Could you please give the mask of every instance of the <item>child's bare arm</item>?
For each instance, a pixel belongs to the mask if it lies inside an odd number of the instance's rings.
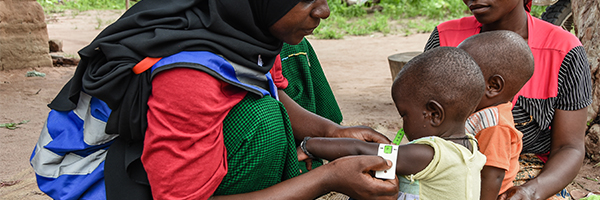
[[[377,155],[379,143],[364,142],[356,139],[346,138],[310,138],[305,144],[306,150],[315,157],[322,158],[330,161],[342,157],[350,155]],[[403,175],[414,174],[424,169],[432,161],[434,153],[433,148],[427,145],[416,144],[399,145],[396,170],[398,175]]]
[[[434,151],[432,147],[428,145],[420,144],[408,144],[399,146],[397,162],[396,166],[396,170],[398,175],[406,175],[415,174],[421,171],[426,168],[433,159],[434,155]]]
[[[336,159],[342,157],[350,155],[377,155],[377,151],[378,143],[371,143],[362,141],[357,139],[347,138],[324,138],[318,137],[316,138],[312,138],[307,141],[305,145],[307,151],[314,156],[320,158],[331,161]]]
[[[496,200],[499,194],[500,189],[505,175],[505,170],[495,167],[485,165],[481,172],[481,195],[480,200]]]

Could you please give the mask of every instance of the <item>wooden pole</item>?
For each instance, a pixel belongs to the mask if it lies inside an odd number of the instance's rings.
[[[129,0],[125,0],[126,10],[129,8]]]

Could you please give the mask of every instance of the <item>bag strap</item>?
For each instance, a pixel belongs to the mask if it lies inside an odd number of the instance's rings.
[[[155,64],[162,59],[162,57],[154,58],[150,57],[146,57],[135,65],[132,69],[135,74],[140,74],[149,69]]]

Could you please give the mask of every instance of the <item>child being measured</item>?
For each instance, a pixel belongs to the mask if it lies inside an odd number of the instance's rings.
[[[399,113],[403,119],[403,128],[410,143],[398,146],[396,169],[396,173],[400,181],[400,190],[399,199],[441,200],[445,199],[478,200],[480,196],[480,172],[485,162],[485,156],[478,151],[476,139],[472,136],[465,133],[465,122],[475,109],[484,93],[485,84],[483,76],[479,67],[469,54],[463,50],[452,47],[439,47],[419,55],[407,62],[399,73],[392,86],[392,97]],[[376,155],[380,144],[364,142],[359,140],[347,138],[305,138],[298,149],[299,160],[317,157],[332,160],[349,155]]]
[[[513,186],[513,182],[519,170],[519,163],[518,159],[522,149],[522,133],[515,128],[512,112],[513,105],[511,102],[516,94],[531,77],[534,71],[534,58],[528,45],[522,37],[511,31],[501,30],[481,33],[472,36],[463,41],[458,47],[468,52],[479,65],[485,78],[486,89],[482,99],[476,109],[477,111],[468,119],[465,127],[467,132],[474,135],[479,143],[479,150],[488,157],[486,163],[481,172],[481,200],[496,200],[499,194],[503,193],[509,188]]]

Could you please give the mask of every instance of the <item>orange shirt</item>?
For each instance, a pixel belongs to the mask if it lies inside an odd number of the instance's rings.
[[[466,123],[466,127],[467,133],[476,133],[475,136],[479,144],[479,149],[487,158],[485,166],[490,166],[506,170],[505,174],[499,194],[503,193],[509,188],[513,186],[512,181],[514,180],[519,169],[518,157],[522,149],[522,133],[515,128],[512,113],[512,103],[508,102],[494,107],[489,107],[476,112],[470,116]]]

